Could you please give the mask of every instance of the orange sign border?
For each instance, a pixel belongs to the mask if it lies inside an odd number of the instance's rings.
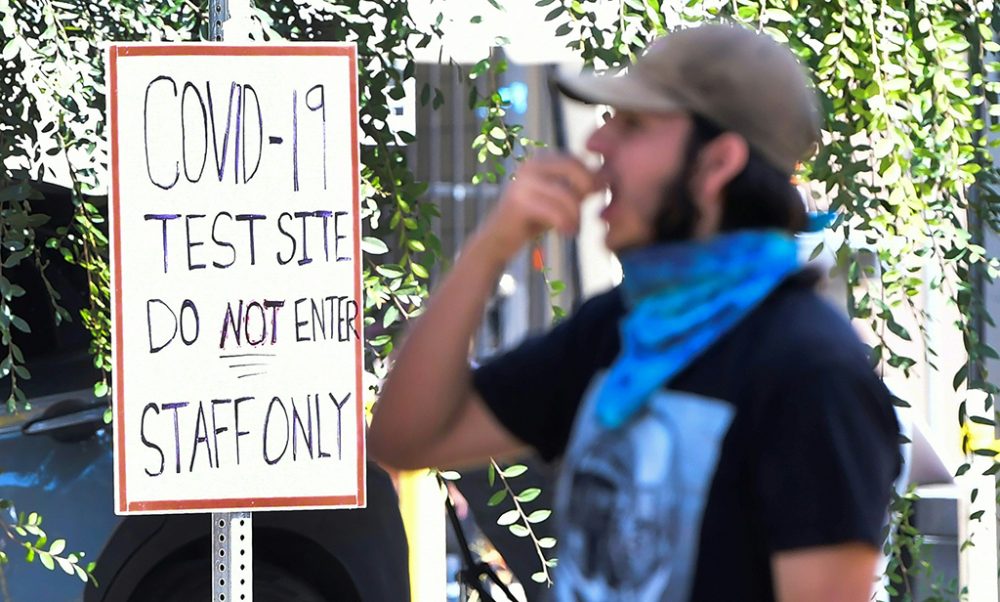
[[[355,43],[320,43],[245,45],[205,43],[184,43],[180,44],[110,44],[107,49],[109,81],[108,102],[110,121],[110,167],[112,179],[111,217],[112,273],[114,303],[112,327],[114,331],[114,388],[116,463],[116,514],[212,511],[221,510],[316,509],[333,507],[360,508],[366,505],[365,427],[363,385],[364,359],[361,336],[355,338],[355,356],[357,360],[355,391],[358,407],[356,424],[357,434],[357,487],[355,495],[138,501],[128,499],[125,468],[124,401],[124,370],[125,360],[122,321],[121,235],[118,217],[120,208],[118,122],[118,59],[128,57],[176,56],[336,56],[349,58],[349,87],[351,114],[352,198],[355,215],[353,222],[355,258],[361,258],[359,129],[358,106],[357,49]],[[363,307],[361,269],[355,269],[355,300],[359,308],[355,321],[355,332],[363,333]]]

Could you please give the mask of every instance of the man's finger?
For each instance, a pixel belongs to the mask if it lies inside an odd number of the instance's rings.
[[[578,197],[565,186],[557,182],[545,179],[536,178],[522,182],[521,201],[524,205],[524,211],[533,218],[536,212],[542,213],[546,217],[546,227],[554,227],[567,234],[574,232],[578,229],[580,216]]]
[[[599,177],[578,159],[574,157],[565,155],[549,155],[535,159],[524,165],[532,171],[560,181],[581,199],[599,188]]]

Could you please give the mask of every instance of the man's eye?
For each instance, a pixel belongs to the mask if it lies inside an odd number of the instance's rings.
[[[637,115],[629,114],[623,114],[621,119],[623,127],[627,130],[632,130],[637,129],[641,125],[640,120]]]

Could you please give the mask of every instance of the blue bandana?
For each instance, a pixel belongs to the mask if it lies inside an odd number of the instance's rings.
[[[746,230],[717,236],[707,241],[676,243],[646,248],[624,255],[621,260],[624,275],[622,288],[628,312],[621,322],[621,352],[610,368],[596,400],[597,417],[606,428],[618,428],[642,408],[650,394],[665,384],[732,328],[787,277],[800,269],[797,246],[792,237],[776,231]]]

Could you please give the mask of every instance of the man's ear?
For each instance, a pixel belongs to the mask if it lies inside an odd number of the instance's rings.
[[[695,179],[700,196],[710,199],[721,197],[725,186],[737,176],[745,167],[749,158],[749,146],[745,139],[738,134],[731,132],[725,132],[708,143],[702,150],[699,156]]]
[[[708,237],[717,233],[721,223],[724,201],[723,192],[727,184],[735,178],[745,167],[749,158],[749,146],[745,139],[737,133],[725,132],[706,144],[699,154],[691,183],[691,191],[701,216],[694,235],[698,238]]]

